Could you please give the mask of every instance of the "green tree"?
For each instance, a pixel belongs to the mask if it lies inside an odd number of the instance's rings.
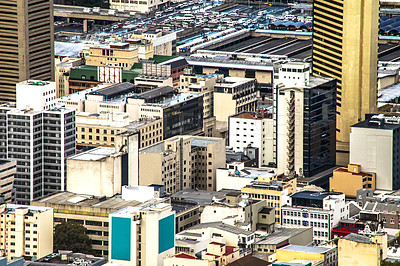
[[[56,225],[54,235],[54,251],[56,252],[59,250],[68,250],[81,253],[88,254],[93,254],[93,251],[91,247],[91,240],[87,234],[87,229],[83,226],[75,222],[68,221],[68,222],[63,221],[61,224]]]

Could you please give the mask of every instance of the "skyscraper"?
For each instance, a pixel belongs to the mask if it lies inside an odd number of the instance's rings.
[[[41,80],[52,80],[54,76],[54,37],[53,0],[0,0],[0,102],[4,102],[15,101],[15,84],[21,81],[30,79]]]
[[[313,53],[312,57],[313,63],[313,74],[316,75],[332,77],[337,79],[337,118],[336,131],[337,141],[337,164],[346,164],[348,160],[350,126],[363,120],[365,114],[376,111],[377,88],[378,33],[379,11],[379,1],[371,0],[314,0],[313,7]]]

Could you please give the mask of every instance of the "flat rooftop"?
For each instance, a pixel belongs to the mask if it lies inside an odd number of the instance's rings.
[[[280,248],[280,250],[284,250],[300,252],[318,254],[323,254],[328,251],[332,249],[333,248],[319,247],[315,247],[296,245],[290,245]]]
[[[3,212],[1,213],[15,214],[16,210],[19,209],[28,209],[29,211],[29,213],[41,213],[49,210],[52,208],[46,207],[30,206],[24,205],[10,204],[6,204],[6,206]]]
[[[171,198],[181,199],[188,200],[195,202],[198,204],[202,205],[209,204],[211,203],[213,198],[218,199],[220,200],[225,199],[227,193],[214,191],[202,190],[189,189],[185,189],[180,191],[179,191],[172,195]]]
[[[230,225],[226,224],[222,222],[211,222],[207,223],[204,223],[198,224],[189,228],[188,230],[193,230],[207,228],[213,228],[229,232],[235,234],[240,235],[244,235],[248,236],[253,234],[254,233],[253,231],[249,231]]]
[[[265,237],[265,239],[259,241],[255,244],[268,245],[276,245],[286,241],[291,238],[298,235],[303,233],[309,230],[311,231],[310,233],[312,236],[312,229],[311,227],[305,228],[290,228],[280,227],[282,228],[277,228],[274,232],[269,235]]]
[[[136,86],[131,83],[127,82],[123,82],[125,83],[116,84],[102,88],[101,88],[89,93],[92,94],[103,95],[103,96],[112,98],[115,97],[132,92]]]
[[[36,201],[34,201],[40,203],[55,204],[76,206],[92,207],[113,209],[117,210],[129,206],[137,206],[143,203],[132,200],[125,200],[121,198],[113,197],[109,198],[105,197],[97,197],[90,195],[80,194],[69,192],[58,192],[58,193],[50,195],[46,197]]]
[[[69,157],[69,159],[77,160],[90,161],[98,161],[103,159],[115,153],[116,153],[115,148],[105,147],[98,147],[93,149],[92,149],[73,156]]]

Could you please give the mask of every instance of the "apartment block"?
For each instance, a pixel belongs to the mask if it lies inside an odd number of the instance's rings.
[[[345,194],[334,192],[323,192],[301,191],[295,193],[290,196],[291,201],[292,202],[281,208],[281,225],[287,227],[313,227],[314,242],[318,244],[332,239],[332,229],[337,226],[340,220],[349,218],[349,211],[348,206],[345,202]]]
[[[274,123],[271,113],[261,112],[245,112],[247,111],[229,117],[229,146],[236,152],[243,152],[248,147],[254,147],[258,148],[258,156],[259,166],[275,166],[274,157]]]
[[[0,57],[2,63],[0,67],[0,102],[5,102],[16,101],[16,83],[29,79],[49,81],[54,79],[54,30],[53,1],[49,0],[42,1],[40,0],[14,0],[10,1],[3,1],[0,5],[0,14],[4,24],[2,30],[2,38],[0,41],[1,52]]]
[[[13,189],[14,181],[16,173],[16,162],[15,160],[11,160],[1,159],[0,162],[0,196],[3,197],[5,203],[13,203],[15,200],[15,190]]]
[[[371,172],[376,174],[376,189],[385,190],[396,190],[400,188],[400,161],[399,156],[400,134],[400,117],[396,116],[380,114],[367,114],[365,120],[356,124],[351,127],[350,140],[350,163],[361,165],[361,170],[367,172]]]
[[[25,110],[16,109],[14,104],[5,104],[0,107],[1,135],[1,140],[0,157],[6,159],[12,159],[17,161],[17,172],[15,177],[14,186],[16,190],[16,199],[18,203],[27,204],[28,202],[56,191],[61,191],[65,190],[66,166],[66,158],[75,154],[75,111],[62,108],[55,108],[43,111]]]
[[[71,221],[83,225],[88,231],[88,235],[92,242],[92,248],[94,251],[96,256],[108,257],[109,241],[109,214],[128,206],[134,207],[140,205],[141,202],[130,200],[125,200],[121,198],[96,197],[91,195],[83,194],[78,194],[70,192],[59,192],[36,201],[31,202],[31,206],[49,207],[54,209],[54,226],[64,221]],[[51,232],[53,229],[52,224],[51,226]],[[51,250],[46,255],[52,252]]]
[[[377,107],[377,77],[379,14],[379,1],[357,0],[318,0],[313,2],[313,43],[312,66],[314,75],[331,77],[337,79],[336,109],[336,117],[337,160],[340,165],[347,165],[349,157],[350,126],[363,120],[365,114],[375,112]]]
[[[314,77],[309,74],[310,65],[307,63],[289,63],[279,66],[274,73],[280,76],[275,86],[274,93],[274,119],[276,131],[274,147],[273,150],[277,165],[278,173],[293,174],[308,177],[315,175],[336,165],[335,134],[336,120],[335,109],[336,111],[335,103],[336,81],[330,78]]]
[[[228,122],[228,117],[241,112],[246,111],[256,111],[257,105],[257,99],[255,85],[255,79],[242,78],[232,77],[227,77],[222,80],[217,82],[214,86],[214,115],[218,121]]]
[[[159,143],[140,150],[139,153],[139,185],[162,184],[166,186],[166,193],[174,193],[180,190],[188,188],[197,188],[207,190],[215,190],[216,186],[216,182],[215,177],[216,173],[216,169],[225,166],[225,148],[223,139],[192,136],[177,136],[165,140]]]
[[[285,205],[290,201],[290,194],[295,192],[297,187],[297,178],[293,178],[282,176],[259,176],[258,180],[242,188],[241,191],[243,195],[247,195],[249,199],[265,200],[267,204],[267,207],[274,208],[275,212],[275,223],[281,223],[281,208]]]
[[[109,249],[110,257],[109,262],[114,264],[125,265],[162,266],[164,258],[175,254],[175,215],[170,204],[160,201],[154,201],[138,207],[127,207],[110,214],[109,221],[110,234],[109,239],[110,244]]]
[[[0,205],[0,217],[1,221],[0,225],[1,229],[0,241],[0,245],[2,252],[2,256],[6,256],[8,261],[13,257],[32,256],[42,257],[53,252],[53,208],[6,204]]]

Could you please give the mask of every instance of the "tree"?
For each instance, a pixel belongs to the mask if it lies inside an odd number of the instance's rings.
[[[54,238],[54,251],[63,250],[67,250],[87,254],[93,254],[93,251],[91,247],[91,240],[87,234],[87,229],[83,226],[75,222],[68,221],[68,222],[63,221],[61,224],[56,225],[55,229]]]

